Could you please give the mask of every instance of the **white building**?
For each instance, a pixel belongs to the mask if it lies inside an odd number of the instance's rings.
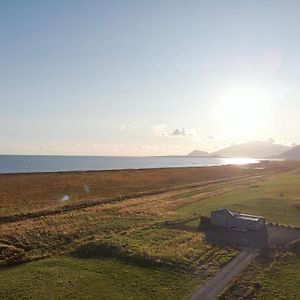
[[[264,228],[265,224],[265,217],[251,215],[238,212],[227,209],[220,209],[215,211],[211,212],[211,224],[224,227],[230,228],[234,230],[258,230]]]

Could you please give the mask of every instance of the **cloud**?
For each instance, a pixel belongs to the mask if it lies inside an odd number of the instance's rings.
[[[156,136],[169,136],[169,133],[167,131],[167,126],[163,124],[158,125],[154,126],[152,128],[152,133]]]
[[[173,130],[169,130],[165,124],[161,124],[152,127],[152,131],[155,136],[171,137],[188,136],[198,136],[197,130],[196,130],[192,128],[177,128]]]
[[[124,124],[123,123],[120,127],[120,130],[125,130],[126,129],[126,125]]]
[[[174,129],[168,127],[164,124],[160,124],[162,125],[157,125],[152,127],[152,133],[156,136],[163,137],[167,139],[171,139],[178,140],[178,142],[188,143],[196,145],[203,145],[201,146],[193,146],[195,147],[199,147],[208,149],[212,149],[215,145],[220,143],[224,144],[224,142],[228,140],[226,139],[211,133],[203,133],[199,130],[194,128],[180,127]],[[224,146],[227,146],[227,142]],[[223,147],[222,144],[221,148]]]
[[[197,131],[195,129],[191,128],[178,128],[176,129],[172,132],[169,134],[172,136],[195,136],[197,135]]]

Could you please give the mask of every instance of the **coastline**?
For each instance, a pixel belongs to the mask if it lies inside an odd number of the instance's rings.
[[[228,165],[243,165],[253,163],[259,163],[262,159],[250,158],[216,158],[208,157],[204,158],[200,157],[178,156],[173,156],[133,157],[103,156],[46,156],[0,155],[0,174],[17,174],[36,173],[71,172],[82,171],[86,172],[91,171],[133,170],[154,169],[174,168],[197,167],[202,167]]]
[[[127,170],[76,171],[66,172],[0,174],[0,212],[1,216],[14,213],[23,212],[64,205],[81,201],[90,201],[104,198],[130,194],[195,183],[203,182],[211,180],[241,176],[246,174],[261,173],[263,170],[250,169],[246,169],[235,166],[216,166],[212,167],[162,168]],[[62,201],[64,196],[68,196],[68,201]]]
[[[0,190],[0,216],[23,213],[75,204],[84,201],[94,201],[113,197],[136,194],[142,192],[149,192],[164,189],[193,184],[199,184],[215,180],[219,180],[245,176],[258,176],[275,171],[279,169],[289,169],[289,163],[285,162],[271,162],[263,163],[244,166],[238,166],[228,165],[224,166],[202,167],[159,168],[130,170],[83,171],[65,172],[32,173],[18,174],[0,174],[0,184],[2,188]]]

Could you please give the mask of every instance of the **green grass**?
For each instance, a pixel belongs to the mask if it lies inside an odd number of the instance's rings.
[[[182,207],[177,212],[183,215],[190,215],[193,213],[199,213],[208,215],[213,210],[221,208],[226,208],[265,216],[268,222],[274,222],[296,226],[300,226],[300,209],[295,204],[300,203],[300,176],[299,171],[295,171],[274,175],[269,178],[259,182],[258,184],[249,185],[238,190],[204,200]],[[196,221],[191,225],[196,224]]]
[[[192,227],[196,227],[195,228],[199,226],[200,224],[200,218],[197,218],[197,219],[190,221],[189,221],[184,224]]]
[[[199,278],[207,279],[212,273],[216,272],[233,257],[238,254],[234,248],[212,245],[205,241],[205,235],[198,232],[190,232],[179,230],[163,228],[149,228],[141,231],[133,232],[130,236],[115,234],[108,237],[101,237],[96,236],[91,240],[81,244],[73,254],[79,257],[94,257],[95,254],[100,256],[107,255],[103,250],[108,248],[114,253],[113,256],[138,263],[140,262],[149,265],[167,265],[182,269],[188,269],[196,272],[201,264],[201,269],[207,271],[199,276]]]
[[[81,259],[65,257],[59,257],[30,263],[0,271],[0,299],[108,299],[182,299],[187,298],[188,292],[199,284],[199,280],[185,273],[165,268],[148,268],[130,264],[113,259]]]
[[[299,299],[300,295],[300,259],[293,257],[289,258],[285,257],[274,262],[269,270],[262,276],[258,279],[262,287],[261,291],[258,296],[258,299],[264,300],[271,299],[288,299],[290,300],[295,299]]]
[[[226,183],[213,183],[213,184],[195,189],[196,190],[180,193],[170,197],[171,199],[176,200],[180,200],[192,197],[203,193],[215,190],[215,189],[224,187],[228,184]]]
[[[213,275],[237,253],[234,249],[209,243],[205,238],[204,233],[167,228],[163,226],[165,220],[181,220],[197,214],[209,214],[211,210],[224,207],[255,214],[264,215],[268,221],[300,226],[300,209],[295,205],[300,203],[300,173],[294,171],[270,176],[266,179],[253,179],[247,183],[222,183],[222,187],[235,188],[231,192],[201,200],[201,191],[215,190],[215,186],[175,194],[171,200],[182,201],[182,206],[178,209],[174,206],[166,206],[156,215],[155,211],[147,210],[156,204],[141,203],[144,211],[135,211],[134,205],[125,213],[122,206],[112,205],[103,211],[96,207],[43,218],[24,221],[23,227],[13,223],[5,225],[6,234],[2,242],[10,246],[11,236],[15,237],[19,245],[30,245],[25,254],[28,259],[47,256],[57,257],[0,270],[0,299],[152,299],[186,299],[189,293],[208,278]],[[93,259],[73,258],[65,256],[80,246],[91,243],[102,243],[105,242],[117,246],[123,256],[149,257],[149,261],[170,262],[170,264],[145,264],[153,267],[146,267],[131,260],[122,260],[122,255],[111,258],[100,258],[96,255]],[[268,269],[267,277],[255,277],[264,288],[260,291],[262,296],[276,290],[275,276],[273,281],[272,269]],[[282,262],[278,262],[278,268],[282,268],[288,278],[294,278],[288,266],[284,266]],[[196,227],[199,223],[198,219],[187,224]],[[189,197],[199,202],[189,202]],[[167,269],[166,265],[173,266]],[[179,268],[183,265],[188,268]],[[300,293],[295,289],[295,294]]]
[[[247,268],[227,290],[220,296],[219,300],[246,299],[269,300],[271,299],[281,300],[298,300],[300,293],[300,259],[290,253],[282,253],[276,255],[271,262],[267,263],[260,260],[253,261]]]

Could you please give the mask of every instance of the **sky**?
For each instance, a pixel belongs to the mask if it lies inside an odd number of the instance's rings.
[[[157,0],[150,1],[118,0],[111,1],[75,0],[0,0],[0,154],[120,155],[180,155],[196,149],[212,152],[223,147],[248,141],[263,140],[286,144],[300,144],[299,122],[300,110],[300,0],[254,0],[250,1],[226,0],[199,1]]]

